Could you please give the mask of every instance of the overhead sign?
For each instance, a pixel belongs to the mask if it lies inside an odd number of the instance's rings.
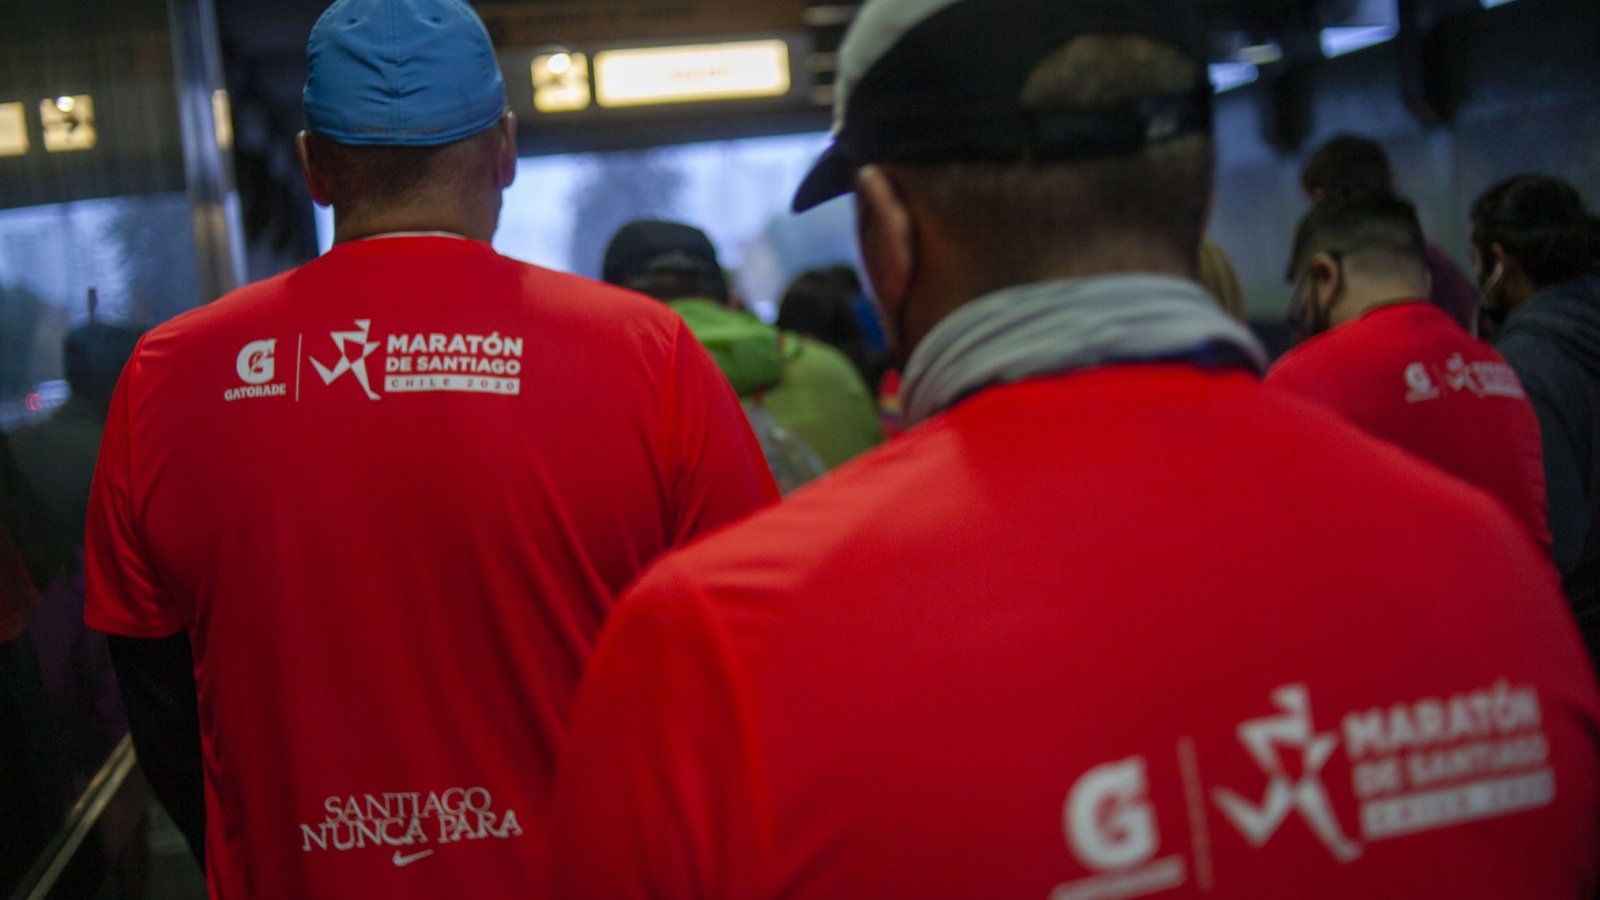
[[[591,106],[591,86],[588,60],[586,54],[562,52],[537,56],[532,61],[531,72],[534,94],[534,106],[538,111],[547,113],[579,111]]]
[[[43,128],[45,149],[52,153],[90,150],[96,145],[97,137],[94,122],[93,98],[89,95],[70,95],[43,100],[40,104],[41,120]]]
[[[595,96],[599,106],[612,108],[716,100],[780,97],[790,92],[791,80],[788,46],[782,39],[718,44],[607,51],[595,54]]]
[[[21,102],[0,103],[0,157],[24,156],[28,151],[30,144],[27,126],[25,105]]]
[[[580,0],[545,0],[535,3],[524,2],[482,2],[475,5],[498,47],[530,47],[542,45],[574,45],[587,43],[652,42],[675,39],[702,39],[713,36],[803,32],[804,0]]]

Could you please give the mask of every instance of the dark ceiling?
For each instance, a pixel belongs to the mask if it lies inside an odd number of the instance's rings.
[[[276,135],[292,134],[301,124],[299,92],[305,76],[304,41],[327,0],[216,0],[228,82],[236,104],[261,120],[245,124],[247,132],[259,126]],[[1373,24],[1393,15],[1397,4],[1401,14],[1414,16],[1426,25],[1444,16],[1479,8],[1479,0],[1198,0],[1213,35],[1213,55],[1216,61],[1228,61],[1244,49],[1272,41],[1284,50],[1286,66],[1305,54],[1316,54],[1318,30],[1327,26]],[[796,23],[794,31],[808,30],[816,52],[809,62],[817,83],[825,86],[831,80],[832,51],[857,4],[854,0],[808,0],[804,24]],[[474,3],[487,14],[502,20],[565,0]],[[817,94],[817,107],[826,107],[826,91]],[[652,36],[629,34],[617,38],[647,40]],[[616,144],[615,138],[598,143]]]
[[[812,52],[798,64],[801,89],[783,103],[725,102],[627,111],[595,110],[558,116],[522,115],[521,150],[531,154],[649,147],[696,141],[826,129],[828,121],[835,52],[859,0],[587,0],[474,0],[503,54],[540,43],[538,22],[546,22],[560,7],[592,18],[626,8],[647,18],[671,10],[699,10],[701,23],[730,36],[737,33],[705,10],[721,10],[740,17],[770,15],[775,10],[804,10],[778,31],[809,37]],[[215,0],[227,83],[232,98],[235,133],[235,161],[249,232],[292,256],[310,254],[303,219],[309,210],[291,138],[304,125],[300,95],[305,77],[304,47],[311,28],[329,0]],[[1396,24],[1413,36],[1452,16],[1482,8],[1480,0],[1196,0],[1212,35],[1212,62],[1248,60],[1268,63],[1262,80],[1277,86],[1263,94],[1276,109],[1294,90],[1295,76],[1312,68],[1300,64],[1322,59],[1319,32],[1326,27]],[[682,30],[671,37],[642,33],[606,35],[614,43],[683,42]],[[1297,131],[1293,114],[1273,114],[1282,147],[1292,147]],[[1002,0],[992,0],[1002,15]]]

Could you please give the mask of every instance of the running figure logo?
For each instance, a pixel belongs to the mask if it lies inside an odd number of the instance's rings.
[[[1293,811],[1297,811],[1338,862],[1349,862],[1361,856],[1361,847],[1344,836],[1319,776],[1339,744],[1336,733],[1314,733],[1307,686],[1293,685],[1278,688],[1271,696],[1283,714],[1244,722],[1237,730],[1241,742],[1269,779],[1266,795],[1258,806],[1230,790],[1220,789],[1213,791],[1214,801],[1253,846],[1260,847],[1268,841]],[[1284,750],[1298,750],[1303,759],[1303,770],[1298,783],[1287,774],[1280,753]]]
[[[379,348],[379,342],[368,342],[371,320],[354,320],[358,330],[330,333],[340,353],[338,361],[331,369],[313,358],[311,361],[326,385],[330,385],[347,372],[352,372],[366,394],[372,400],[382,399],[371,389],[366,364],[367,358]],[[359,355],[352,359],[352,350],[358,351]]]

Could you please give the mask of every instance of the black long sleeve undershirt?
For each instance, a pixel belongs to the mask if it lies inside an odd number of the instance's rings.
[[[157,797],[185,837],[197,861],[204,862],[205,807],[202,756],[192,652],[187,634],[181,633],[168,638],[139,639],[107,635],[111,656],[119,683],[138,760]]]

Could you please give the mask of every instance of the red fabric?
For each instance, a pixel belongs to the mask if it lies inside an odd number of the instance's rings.
[[[1569,898],[1594,890],[1600,843],[1600,698],[1551,566],[1508,514],[1477,492],[1244,375],[1156,365],[1117,368],[990,389],[746,523],[661,562],[621,602],[597,650],[577,705],[556,801],[556,896],[574,898],[1047,898],[1165,896]],[[1461,787],[1511,779],[1470,796],[1490,810],[1484,818],[1387,838],[1405,808],[1463,818],[1453,803],[1412,803],[1420,791]],[[1468,750],[1452,775],[1437,753],[1482,743],[1491,751]],[[1332,817],[1325,841],[1308,824],[1319,809]],[[1234,817],[1253,823],[1266,821],[1254,846]],[[1408,772],[1406,738],[1424,758]]]
[[[1539,420],[1513,371],[1490,345],[1468,335],[1441,310],[1421,301],[1384,307],[1308,341],[1282,358],[1269,375],[1268,382],[1324,405],[1368,431],[1489,492],[1507,506],[1547,552],[1551,549]]]
[[[548,791],[578,676],[614,596],[654,557],[777,499],[759,449],[728,383],[676,315],[664,306],[616,289],[499,258],[487,245],[430,236],[349,243],[299,270],[244,290],[151,332],[129,364],[112,407],[93,496],[88,533],[88,623],[107,632],[149,638],[188,629],[195,647],[208,791],[208,860],[213,891],[227,897],[491,897],[543,876]],[[340,353],[352,365],[364,357],[370,397]]]

